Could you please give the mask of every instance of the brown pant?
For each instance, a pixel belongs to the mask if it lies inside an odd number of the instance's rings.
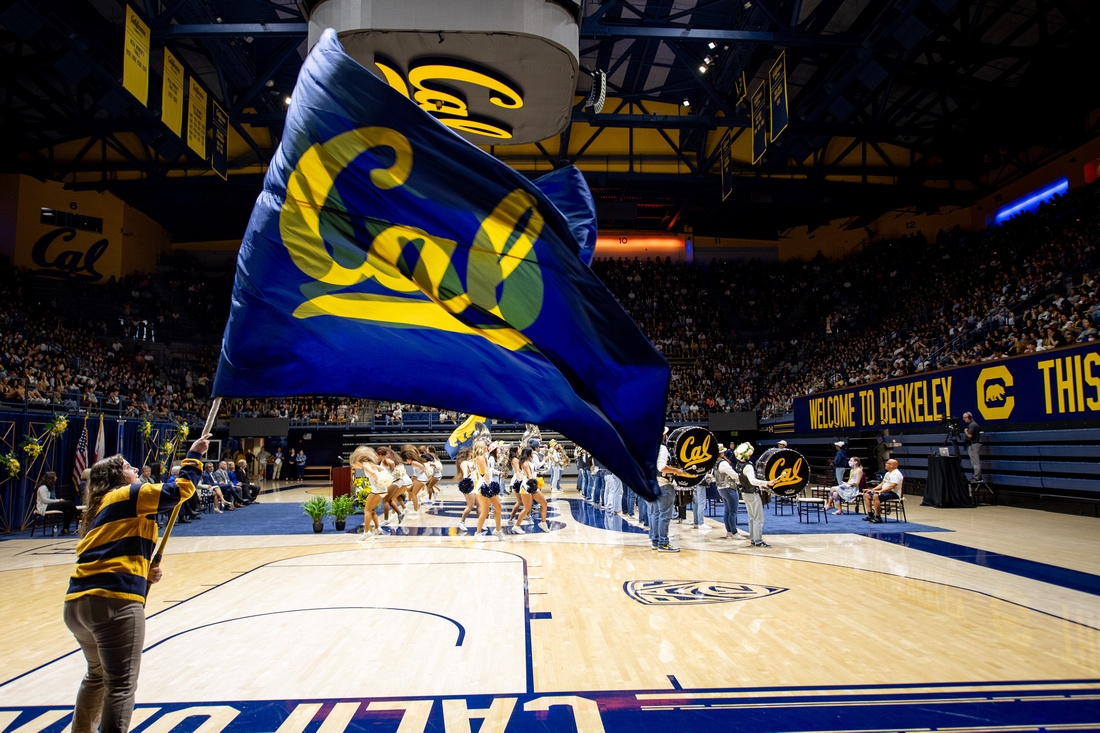
[[[78,690],[71,733],[91,733],[98,726],[99,733],[124,733],[128,730],[133,710],[145,633],[145,613],[143,604],[134,601],[93,596],[83,596],[64,604],[64,621],[79,643],[87,662],[87,671]]]

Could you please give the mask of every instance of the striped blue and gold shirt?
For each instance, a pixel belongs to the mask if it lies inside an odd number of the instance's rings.
[[[137,601],[144,604],[147,593],[150,564],[158,538],[157,513],[167,511],[191,497],[200,478],[202,466],[200,455],[190,451],[183,461],[179,477],[174,484],[134,484],[114,489],[103,496],[98,512],[91,520],[87,530],[77,545],[77,561],[65,600],[73,600],[84,595],[91,595]]]

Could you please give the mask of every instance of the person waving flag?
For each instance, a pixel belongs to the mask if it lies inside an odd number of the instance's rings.
[[[332,30],[327,30],[306,59],[294,90],[282,140],[269,169],[240,250],[231,308],[213,388],[215,396],[337,395],[396,400],[533,423],[558,431],[586,447],[639,494],[653,497],[669,372],[668,365],[583,260],[595,228],[577,224],[583,210],[594,223],[592,200],[578,171],[555,172],[546,187],[572,218],[568,219],[539,186],[450,131],[426,111],[346,55]]]

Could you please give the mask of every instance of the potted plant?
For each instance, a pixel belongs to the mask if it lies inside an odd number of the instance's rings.
[[[352,498],[348,495],[335,496],[331,503],[331,513],[335,522],[336,531],[344,531],[346,524],[346,518],[356,510]]]
[[[314,496],[302,504],[303,511],[313,520],[313,526],[314,532],[319,533],[323,531],[323,518],[330,513],[330,502],[322,496]]]

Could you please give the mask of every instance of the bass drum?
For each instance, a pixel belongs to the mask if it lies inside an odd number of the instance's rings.
[[[717,445],[713,435],[702,426],[683,426],[671,432],[666,442],[666,446],[669,452],[669,465],[679,468],[691,474],[690,478],[677,476],[671,477],[673,485],[683,488],[694,487],[702,481],[707,473],[714,468],[718,460]]]
[[[754,469],[757,477],[766,480],[777,480],[776,484],[770,491],[776,494],[791,497],[800,494],[808,483],[809,479],[809,464],[801,454],[794,450],[787,448],[771,448],[763,453],[755,462]]]

